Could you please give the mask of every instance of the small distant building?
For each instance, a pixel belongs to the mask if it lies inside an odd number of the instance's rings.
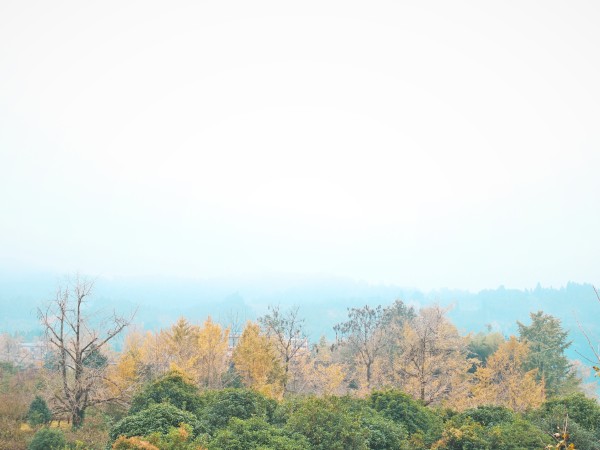
[[[46,343],[41,341],[36,342],[28,342],[20,344],[21,353],[23,357],[23,365],[34,365],[39,366],[43,365],[43,364],[48,352],[48,349]]]

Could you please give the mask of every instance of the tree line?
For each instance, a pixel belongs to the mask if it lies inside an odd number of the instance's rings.
[[[220,324],[207,317],[203,323],[193,324],[183,317],[169,327],[154,331],[127,330],[133,318],[94,310],[91,298],[93,284],[86,280],[75,280],[72,284],[59,289],[55,298],[39,311],[40,320],[46,330],[47,350],[43,364],[31,376],[37,380],[29,395],[36,394],[27,416],[34,427],[47,422],[50,418],[68,421],[74,430],[84,428],[88,411],[109,413],[112,422],[141,413],[136,403],[147,389],[172,381],[182,389],[204,398],[193,402],[207,402],[219,392],[234,395],[256,395],[276,408],[293,409],[313,405],[334,410],[349,408],[353,420],[368,428],[358,410],[376,409],[372,403],[388,394],[434,415],[438,419],[427,422],[433,435],[425,441],[412,431],[406,415],[397,424],[407,429],[402,442],[413,442],[412,448],[464,448],[450,446],[449,426],[463,436],[467,430],[490,442],[492,432],[484,422],[477,434],[471,428],[478,428],[467,411],[503,411],[517,421],[555,401],[571,397],[580,402],[584,385],[576,367],[564,354],[570,343],[560,319],[540,311],[531,314],[529,323],[518,323],[518,335],[508,337],[492,332],[462,335],[448,318],[446,309],[434,305],[417,310],[398,300],[387,306],[349,308],[346,319],[334,327],[336,337],[331,341],[322,336],[315,344],[309,341],[299,309],[271,306],[266,314],[254,321]],[[179,410],[197,415],[182,417],[179,411],[166,411],[175,401],[168,396],[169,407],[163,405],[157,414],[175,417],[192,427],[191,431],[175,422],[160,430],[136,428],[138,434],[125,433],[118,446],[133,445],[131,439],[158,433],[163,437],[153,438],[156,443],[170,434],[188,435],[187,442],[214,448],[215,433],[195,431],[194,424],[202,414],[183,408]],[[533,420],[537,430],[550,439],[557,430],[546,430],[540,418]],[[264,424],[236,423],[240,427],[266,427],[277,435],[270,427],[277,425],[269,418]],[[117,352],[110,345],[119,336],[124,336],[123,348]],[[111,445],[117,445],[120,434],[111,427]],[[451,422],[459,416],[471,418],[465,422]],[[164,403],[158,393],[152,406]],[[57,430],[43,428],[42,432],[56,434]],[[368,447],[363,448],[405,448],[396,446]],[[3,378],[14,379],[13,371]]]

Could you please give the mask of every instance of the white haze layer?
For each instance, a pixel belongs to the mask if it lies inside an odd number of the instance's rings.
[[[592,1],[436,1],[229,1],[138,1],[64,2],[5,0],[0,3],[0,269],[30,268],[111,276],[167,275],[193,278],[322,274],[429,289],[443,287],[478,289],[503,284],[514,287],[566,284],[567,280],[597,282],[600,277],[600,3]]]

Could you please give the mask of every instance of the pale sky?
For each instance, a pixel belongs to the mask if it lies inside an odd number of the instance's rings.
[[[332,275],[426,289],[445,287],[476,290],[504,285],[518,288],[600,280],[600,3],[596,1],[296,1],[139,1],[63,2],[4,0],[0,2],[0,271],[16,268],[85,273],[101,276],[161,275],[199,278],[299,274]]]

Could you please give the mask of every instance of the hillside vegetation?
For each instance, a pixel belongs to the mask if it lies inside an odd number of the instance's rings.
[[[568,357],[570,333],[564,329],[561,318],[539,311],[530,313],[528,320],[514,322],[516,332],[508,337],[493,330],[465,334],[455,326],[446,309],[438,304],[416,308],[398,299],[389,305],[350,307],[332,330],[333,339],[324,335],[315,343],[308,338],[305,320],[298,308],[272,306],[254,321],[219,323],[209,317],[197,324],[183,317],[168,326],[154,331],[127,328],[131,320],[114,314],[102,315],[93,310],[92,283],[79,281],[64,288],[39,314],[49,339],[32,350],[8,334],[2,335],[3,362],[0,373],[0,449],[50,448],[99,449],[404,449],[534,449],[555,448],[600,449],[600,408],[585,380],[585,368]],[[110,344],[118,337],[123,338],[118,351]]]

